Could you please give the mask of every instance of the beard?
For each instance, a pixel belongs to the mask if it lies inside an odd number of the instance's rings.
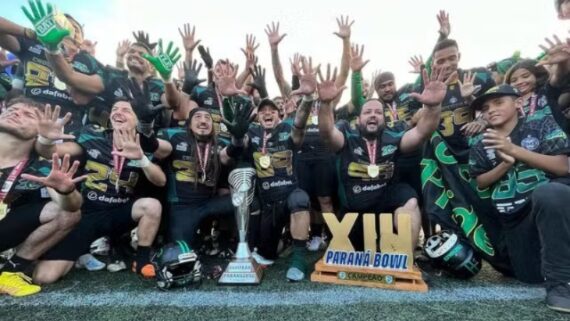
[[[34,139],[37,135],[34,133],[28,133],[30,134],[21,131],[17,128],[12,127],[4,125],[5,124],[0,123],[0,133],[5,133],[13,136],[21,140],[29,140]]]
[[[381,123],[377,125],[377,129],[374,131],[370,131],[368,130],[366,125],[359,125],[359,129],[361,136],[362,136],[367,139],[373,139],[379,136],[383,131],[385,127],[386,126],[382,123]]]

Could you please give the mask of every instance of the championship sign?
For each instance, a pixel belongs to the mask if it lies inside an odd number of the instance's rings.
[[[348,237],[358,217],[358,213],[346,213],[340,222],[333,213],[323,213],[323,217],[332,234],[332,238],[323,258],[315,266],[315,270],[311,276],[311,281],[316,282],[374,287],[401,290],[425,292],[429,289],[422,278],[421,273],[414,265],[410,215],[401,213],[397,216],[398,220],[398,232],[394,234],[393,214],[383,214],[379,215],[380,236],[376,232],[376,214],[362,214],[364,246],[364,251],[356,251]],[[379,238],[380,243],[376,244]]]

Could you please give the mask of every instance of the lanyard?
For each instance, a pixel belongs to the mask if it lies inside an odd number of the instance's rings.
[[[377,139],[375,139],[374,142],[370,143],[371,142],[366,141],[367,149],[368,149],[368,153],[371,165],[375,165],[376,163],[376,155],[377,143]]]
[[[204,153],[202,156],[202,152],[199,143],[197,146],[197,154],[200,168],[202,172],[202,177],[201,179],[202,183],[206,181],[206,169],[208,161],[210,148],[210,143],[207,143],[204,149]]]
[[[1,190],[0,191],[0,203],[4,203],[3,202],[8,194],[12,188],[13,184],[24,168],[27,163],[28,159],[26,157],[26,159],[19,161],[17,165],[13,168],[3,185]]]
[[[267,143],[269,139],[271,136],[271,134],[267,134],[264,130],[263,136],[262,151],[261,151],[264,156],[267,153],[266,148]]]
[[[392,121],[397,121],[398,119],[397,107],[395,102],[390,103],[392,104],[387,104],[392,116]]]
[[[117,178],[115,184],[115,188],[117,192],[118,194],[119,192],[119,183],[122,170],[124,165],[125,159],[126,158],[115,154],[113,156],[114,170],[117,176]],[[113,151],[117,151],[117,149],[114,143],[113,144]]]

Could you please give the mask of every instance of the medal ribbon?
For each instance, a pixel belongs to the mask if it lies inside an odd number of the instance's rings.
[[[0,205],[4,201],[9,192],[11,191],[13,184],[17,178],[23,170],[28,161],[27,157],[26,159],[19,161],[17,165],[13,168],[3,185],[1,190],[0,191]]]
[[[367,148],[370,161],[370,165],[375,165],[376,163],[376,155],[377,143],[377,139],[376,139],[371,143],[367,141],[366,142]]]
[[[267,153],[266,148],[267,143],[270,137],[270,135],[268,135],[264,130],[263,137],[262,149],[261,151],[264,156]]]
[[[124,157],[117,155],[113,155],[114,170],[117,176],[117,178],[115,184],[115,188],[117,192],[118,194],[119,192],[119,183],[125,160],[125,157]],[[118,150],[113,142],[113,151],[118,151]]]
[[[394,102],[391,103],[393,104],[388,104],[388,106],[390,110],[392,116],[392,120],[393,122],[398,120],[398,116],[396,103]]]
[[[529,116],[532,116],[534,113],[536,109],[537,103],[537,96],[538,95],[534,94],[530,97],[530,105],[529,112]]]
[[[208,161],[210,148],[211,144],[209,142],[204,148],[204,153],[202,156],[202,151],[199,144],[197,147],[197,154],[200,168],[202,172],[202,179],[201,177],[202,182],[206,182],[206,169]]]

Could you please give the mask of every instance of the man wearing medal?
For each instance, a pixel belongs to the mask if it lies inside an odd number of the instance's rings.
[[[39,111],[45,106],[27,98],[18,98],[12,100],[4,113],[0,114],[0,189],[0,252],[13,248],[18,247],[16,254],[10,258],[0,271],[0,292],[18,297],[34,294],[42,290],[39,286],[32,283],[31,278],[26,274],[34,261],[71,231],[80,218],[81,195],[75,188],[75,184],[83,179],[73,177],[79,166],[77,161],[71,164],[69,155],[65,155],[61,164],[57,155],[50,155],[49,159],[53,159],[53,164],[39,158],[34,152],[34,142],[36,138]],[[40,283],[35,279],[35,284]],[[48,187],[47,191],[43,186]]]
[[[82,157],[87,178],[82,187],[82,194],[84,198],[81,221],[76,229],[43,256],[42,261],[38,264],[37,279],[42,283],[53,283],[69,272],[77,258],[88,251],[91,243],[101,236],[118,236],[137,227],[138,245],[132,271],[146,278],[155,277],[154,268],[150,262],[151,247],[160,225],[162,205],[156,198],[141,198],[136,191],[144,177],[151,183],[157,186],[165,186],[166,178],[160,167],[150,161],[151,153],[160,149],[159,142],[153,134],[148,137],[137,133],[136,129],[144,126],[143,122],[145,110],[152,108],[147,85],[143,94],[134,79],[131,84],[131,90],[134,97],[131,101],[118,101],[112,106],[110,119],[113,129],[105,129],[95,125],[86,126],[80,133],[76,140],[57,144],[53,142],[60,139],[73,139],[74,137],[61,134],[61,128],[69,118],[69,114],[65,116],[63,122],[57,121],[59,117],[59,106],[53,110],[47,107],[39,122],[38,130],[39,134],[35,150],[44,157],[56,153],[60,155],[69,154],[73,157]]]
[[[421,224],[421,219],[416,192],[408,184],[392,182],[395,161],[399,155],[415,151],[431,135],[438,125],[441,109],[441,103],[446,93],[446,86],[443,80],[443,73],[436,69],[429,80],[426,72],[423,73],[425,88],[422,94],[412,94],[412,98],[423,104],[423,115],[415,127],[406,131],[397,132],[385,127],[383,102],[375,99],[368,100],[363,105],[357,120],[357,128],[353,130],[347,121],[341,120],[335,125],[330,101],[341,91],[331,82],[320,83],[319,98],[322,102],[319,117],[319,128],[321,135],[328,147],[339,155],[340,187],[341,213],[355,212],[360,213],[410,213],[412,217],[412,226],[413,244],[416,244]],[[349,237],[357,250],[363,250],[362,223],[357,221]]]
[[[253,215],[250,219],[250,232],[249,241],[251,246],[258,249],[253,254],[253,258],[261,265],[271,265],[277,257],[277,247],[285,224],[289,224],[293,242],[293,251],[286,276],[289,281],[300,281],[304,279],[307,273],[306,252],[306,244],[308,237],[310,221],[310,202],[307,193],[298,187],[298,182],[295,174],[293,157],[302,144],[305,132],[305,128],[313,102],[313,94],[317,86],[316,75],[316,69],[312,65],[312,60],[302,59],[303,70],[300,79],[300,87],[291,94],[304,97],[294,119],[280,120],[278,106],[269,99],[263,99],[258,106],[257,119],[259,123],[252,123],[243,142],[245,150],[244,156],[254,167],[256,171],[256,187],[261,209],[261,215]],[[237,94],[221,87],[223,96],[231,96]]]

